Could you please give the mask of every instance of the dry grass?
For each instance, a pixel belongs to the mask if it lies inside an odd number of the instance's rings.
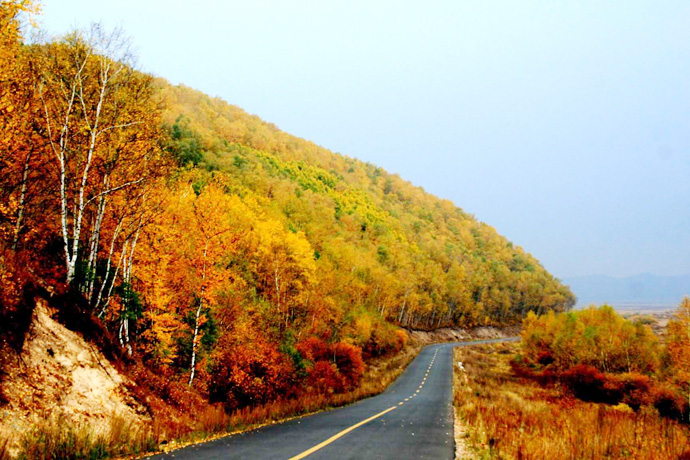
[[[688,427],[660,417],[654,408],[644,407],[637,412],[624,405],[614,406],[581,402],[563,393],[559,387],[542,388],[537,383],[516,377],[512,374],[510,362],[517,349],[515,344],[495,344],[456,348],[455,362],[462,362],[466,372],[462,372],[456,364],[454,404],[468,429],[467,440],[476,451],[479,458],[494,459],[617,459],[621,458],[649,460],[690,458],[690,431]]]
[[[155,439],[149,429],[130,425],[123,417],[114,416],[109,419],[109,424],[105,429],[95,430],[92,426],[84,425],[75,425],[63,417],[50,417],[34,427],[30,432],[25,433],[21,443],[21,452],[18,458],[27,459],[57,459],[68,458],[97,460],[115,456],[145,453],[156,447]]]

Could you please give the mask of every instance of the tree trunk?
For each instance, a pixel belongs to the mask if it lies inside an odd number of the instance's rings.
[[[18,206],[17,219],[15,226],[12,246],[12,250],[15,251],[18,243],[20,231],[21,231],[25,207],[26,192],[27,186],[31,152],[29,152],[26,157],[24,167],[22,179],[22,183],[19,202]]]
[[[115,244],[120,231],[123,219],[120,219],[113,234],[113,235],[108,256],[106,263],[106,271],[96,299],[93,305],[94,310],[98,309],[104,290],[108,284],[108,280],[110,273]],[[110,283],[111,287],[114,284],[118,271],[117,269]],[[126,242],[123,246],[123,255],[126,248]],[[122,257],[121,257],[117,267],[119,269],[120,264],[122,261]],[[101,317],[105,310],[104,310],[97,316]]]
[[[209,242],[207,237],[204,249],[203,257],[202,280],[200,297],[195,317],[195,323],[192,346],[192,353],[190,369],[191,369],[190,377],[188,385],[191,387],[195,376],[196,348],[199,330],[199,322],[201,311],[203,304],[203,297],[205,288],[206,268],[206,260]]]

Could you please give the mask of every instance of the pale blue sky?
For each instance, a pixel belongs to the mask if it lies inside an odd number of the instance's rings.
[[[623,276],[644,272],[666,275],[690,273],[690,26],[690,1],[466,1],[212,1],[115,0],[109,1],[43,0],[42,24],[55,35],[100,20],[109,28],[121,24],[135,45],[141,69],[222,98],[294,134],[340,152],[381,166],[472,213],[539,258],[558,277],[592,274]]]

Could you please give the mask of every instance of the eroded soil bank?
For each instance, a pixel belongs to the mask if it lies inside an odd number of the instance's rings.
[[[501,338],[506,338],[519,336],[521,328],[518,324],[513,326],[498,327],[488,326],[483,326],[465,329],[446,327],[430,331],[407,329],[411,339],[421,344],[475,340]]]
[[[97,348],[83,339],[81,335],[69,330],[54,320],[48,307],[39,301],[34,310],[31,324],[20,354],[16,355],[14,365],[7,365],[0,383],[2,390],[3,403],[0,407],[0,440],[5,439],[9,441],[8,449],[11,454],[18,453],[22,436],[43,420],[52,419],[59,424],[66,421],[78,426],[83,426],[96,435],[107,435],[114,419],[124,420],[129,429],[148,425],[151,419],[146,410],[130,393],[126,387],[132,383],[113,366]]]

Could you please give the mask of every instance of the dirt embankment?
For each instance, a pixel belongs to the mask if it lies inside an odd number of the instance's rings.
[[[51,311],[40,301],[34,310],[31,324],[22,348],[14,364],[6,363],[0,386],[4,400],[0,405],[0,439],[10,439],[10,452],[18,450],[23,435],[46,419],[64,420],[79,426],[89,426],[93,433],[107,433],[114,417],[121,418],[131,427],[140,426],[151,421],[146,409],[129,394],[126,388],[127,378],[118,372],[97,348],[88,343],[78,334],[69,330],[51,318]]]
[[[521,327],[518,325],[514,326],[497,327],[489,326],[484,326],[465,329],[446,327],[430,331],[407,329],[411,339],[422,344],[427,344],[443,342],[450,342],[489,339],[514,337],[519,336]]]

